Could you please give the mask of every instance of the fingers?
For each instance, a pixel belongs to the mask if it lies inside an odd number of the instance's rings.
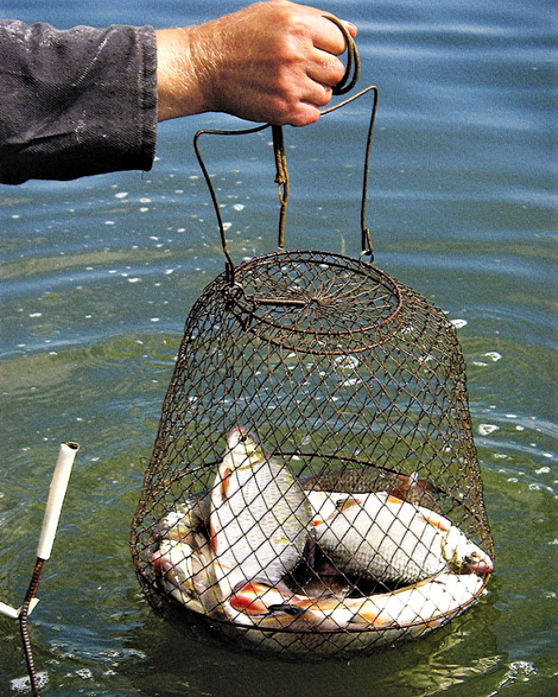
[[[345,67],[342,61],[330,54],[325,54],[324,57],[317,61],[308,63],[306,70],[307,75],[312,80],[317,83],[323,88],[331,88],[338,84],[342,79],[345,73]],[[329,95],[331,98],[331,91]]]
[[[356,38],[358,32],[358,28],[353,23],[349,22],[346,20],[342,20],[349,32],[353,39]]]
[[[349,22],[341,20],[331,15],[324,14],[319,18],[325,21],[316,22],[316,33],[314,39],[314,44],[316,48],[336,56],[342,55],[347,48],[347,42],[342,30],[337,24],[338,23],[343,25],[348,33],[352,38],[356,38],[357,30],[356,26]]]
[[[322,14],[314,24],[314,30],[313,41],[315,53],[308,62],[306,71],[308,76],[323,88],[317,93],[317,99],[311,100],[316,105],[325,106],[333,94],[330,89],[341,83],[346,76],[346,68],[344,64],[338,57],[346,51],[350,51],[348,44],[356,36],[357,30],[356,26],[349,22],[343,21],[332,15]],[[323,94],[327,95],[327,101],[323,101]],[[353,64],[349,60],[348,65]]]

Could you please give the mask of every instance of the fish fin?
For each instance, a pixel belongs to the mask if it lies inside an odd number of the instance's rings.
[[[338,499],[335,504],[338,511],[345,511],[353,506],[357,505],[361,506],[361,501],[351,496],[348,496],[341,499]]]
[[[318,576],[327,578],[334,577],[338,577],[340,574],[340,572],[336,565],[332,562],[325,556],[316,566],[314,569]]]
[[[158,549],[151,556],[151,564],[157,574],[163,575],[173,567],[168,558],[162,550]]]
[[[394,619],[384,611],[380,609],[371,601],[365,601],[363,604],[348,621],[348,624],[353,625],[371,625],[377,628],[393,627]]]
[[[230,466],[226,465],[223,469],[221,473],[221,480],[220,485],[221,501],[225,501],[228,496],[229,480],[233,470]]]
[[[312,530],[308,533],[303,552],[303,558],[306,562],[310,568],[313,568],[316,561],[317,543],[314,530]],[[314,526],[315,524],[313,520]]]
[[[216,554],[217,552],[217,536],[213,525],[210,521],[210,526],[209,545],[212,552]]]
[[[233,587],[229,602],[232,608],[250,615],[262,615],[271,613],[270,608],[283,605],[293,595],[284,584],[280,582],[277,586],[271,585],[267,579],[261,579],[255,578],[249,581],[245,580],[240,581]],[[288,594],[285,598],[284,591],[286,590]]]
[[[279,612],[293,616],[300,616],[306,612],[307,608],[286,603],[281,603],[283,604],[271,605],[268,607],[270,613],[275,613]]]
[[[388,493],[387,497],[386,498],[386,503],[395,504],[400,505],[405,503],[405,501],[391,493]]]
[[[420,511],[422,519],[443,532],[448,532],[452,526],[451,522],[443,516],[435,512],[425,508],[421,506]]]

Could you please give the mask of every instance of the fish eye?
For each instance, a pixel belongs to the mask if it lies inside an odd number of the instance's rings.
[[[480,555],[475,551],[474,551],[464,556],[464,563],[467,564],[473,564],[479,561],[480,561]]]

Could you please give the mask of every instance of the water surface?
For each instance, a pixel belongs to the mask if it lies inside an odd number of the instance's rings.
[[[190,143],[198,127],[240,127],[238,120],[212,114],[161,125],[157,160],[151,173],[120,173],[65,183],[34,182],[0,189],[1,255],[0,377],[2,402],[0,484],[0,599],[18,606],[29,582],[50,477],[60,441],[75,440],[81,444],[52,557],[45,566],[40,591],[41,602],[30,621],[37,668],[46,677],[45,695],[256,697],[289,697],[295,684],[300,697],[408,697],[432,695],[538,697],[554,694],[558,685],[558,498],[556,374],[556,31],[551,2],[439,1],[435,5],[409,0],[381,2],[323,0],[322,8],[357,22],[363,66],[362,86],[375,82],[381,91],[371,171],[368,215],[378,266],[431,299],[457,321],[468,370],[471,409],[485,484],[486,503],[496,545],[496,570],[482,603],[447,628],[411,645],[348,663],[310,665],[261,660],[184,638],[152,613],[140,596],[128,549],[130,524],[187,313],[206,285],[224,268],[213,212]],[[286,245],[358,255],[360,176],[369,103],[363,100],[304,129],[286,129],[292,189]],[[277,208],[268,131],[238,142],[204,142],[204,151],[217,184],[235,260],[275,249]],[[141,0],[126,8],[104,0],[84,6],[60,1],[2,0],[0,14],[29,21],[46,20],[63,29],[76,24],[151,23],[158,27],[198,22],[241,6],[240,1],[183,3]],[[25,668],[16,623],[0,616],[0,695],[21,694]]]

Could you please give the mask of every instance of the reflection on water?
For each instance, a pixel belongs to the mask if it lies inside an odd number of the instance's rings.
[[[551,21],[552,3],[438,2],[436,7],[402,0],[371,4],[362,0],[324,0],[322,7],[358,22],[364,82],[380,85],[380,100],[371,171],[368,215],[379,267],[421,292],[455,319],[467,362],[472,417],[484,475],[486,502],[496,544],[496,573],[481,604],[443,630],[413,644],[345,664],[302,665],[263,660],[186,638],[153,614],[139,595],[128,549],[129,528],[160,414],[189,307],[224,266],[214,215],[189,142],[198,126],[237,127],[236,120],[211,115],[161,126],[156,164],[151,174],[125,173],[66,183],[35,182],[0,189],[2,235],[0,353],[2,459],[0,467],[0,600],[18,606],[29,582],[51,472],[61,440],[81,442],[54,550],[41,580],[40,602],[30,621],[36,664],[48,681],[44,694],[129,696],[182,695],[224,697],[260,695],[263,681],[270,696],[290,695],[295,680],[301,695],[464,695],[550,695],[558,677],[558,599],[555,579],[558,553],[555,267],[556,231],[553,101],[556,97],[555,39]],[[357,255],[359,251],[359,201],[363,148],[369,107],[365,99],[309,128],[286,130],[291,180],[287,245]],[[244,140],[204,141],[204,153],[218,191],[234,260],[275,249],[276,205],[269,132]],[[241,1],[181,4],[141,0],[127,10],[105,0],[76,8],[58,0],[38,6],[25,0],[6,0],[1,12],[27,20],[46,19],[61,27],[79,23],[152,22],[159,26],[197,21],[241,5]],[[24,694],[24,666],[17,626],[0,616],[0,694]]]

